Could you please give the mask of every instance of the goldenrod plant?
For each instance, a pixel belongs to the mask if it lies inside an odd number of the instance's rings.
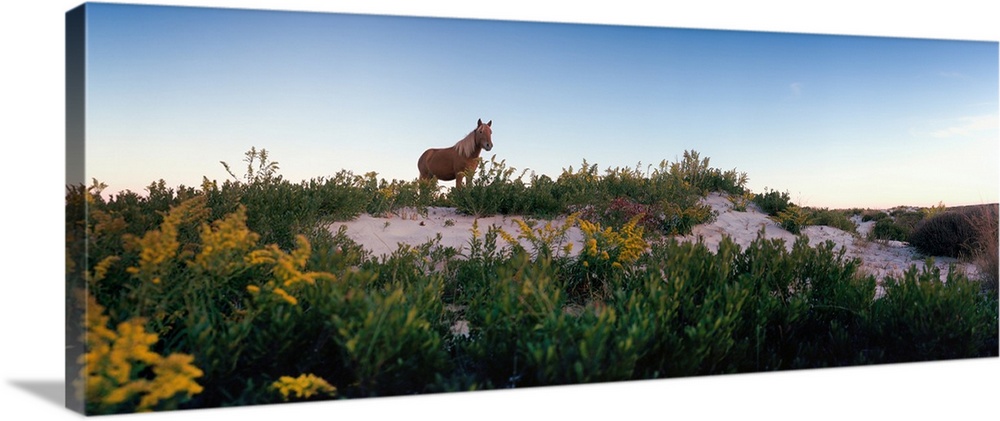
[[[203,375],[202,371],[193,364],[193,355],[178,353],[162,356],[152,350],[158,340],[158,335],[146,331],[144,318],[133,318],[121,323],[114,330],[108,327],[109,317],[104,314],[104,308],[91,296],[87,295],[86,331],[84,339],[87,351],[80,360],[84,367],[77,384],[78,390],[82,395],[88,413],[99,414],[122,412],[144,412],[158,410],[176,409],[204,389],[195,380]]]
[[[293,400],[303,400],[308,399],[314,396],[336,396],[336,388],[320,377],[308,373],[302,374],[297,377],[283,376],[271,384],[271,388],[280,394],[281,398],[286,401]]]

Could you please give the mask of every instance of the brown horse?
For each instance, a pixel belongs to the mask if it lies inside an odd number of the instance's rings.
[[[456,180],[456,188],[462,188],[462,177],[460,173],[473,170],[477,167],[479,157],[482,150],[490,151],[493,147],[492,138],[491,120],[485,124],[479,119],[476,129],[471,132],[453,146],[449,148],[434,148],[426,150],[420,157],[417,164],[421,179],[429,179],[433,177],[445,181]]]

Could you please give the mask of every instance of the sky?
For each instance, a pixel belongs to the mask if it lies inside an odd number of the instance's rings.
[[[86,108],[87,176],[109,184],[108,192],[129,189],[138,192],[161,177],[170,186],[199,186],[203,177],[220,181],[230,177],[219,161],[230,163],[242,177],[244,151],[266,148],[286,179],[293,182],[330,176],[343,169],[358,175],[373,171],[385,179],[415,180],[417,157],[428,147],[449,147],[475,128],[477,120],[493,121],[494,149],[482,156],[506,161],[507,166],[556,178],[564,169],[579,168],[584,160],[601,168],[655,168],[662,160],[677,161],[686,149],[697,151],[715,167],[747,172],[751,191],[784,190],[799,205],[838,208],[979,204],[998,202],[998,42],[821,35],[578,24],[107,4],[88,4]]]

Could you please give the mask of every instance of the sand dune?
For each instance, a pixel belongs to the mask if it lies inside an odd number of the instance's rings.
[[[474,217],[457,213],[453,208],[430,207],[424,215],[408,209],[386,217],[361,216],[350,221],[332,223],[329,228],[335,232],[342,225],[347,227],[347,235],[377,256],[391,254],[401,244],[418,245],[434,239],[441,234],[440,245],[467,251],[472,232]],[[923,268],[925,258],[906,243],[895,241],[868,241],[863,237],[871,228],[872,222],[863,223],[856,217],[859,235],[827,226],[808,226],[801,231],[808,237],[812,246],[827,241],[835,242],[837,249],[846,248],[847,257],[856,257],[862,260],[862,270],[881,279],[889,275],[900,275],[913,264]],[[762,228],[765,238],[782,238],[789,249],[796,239],[795,235],[780,227],[752,204],[743,212],[733,210],[730,202],[723,194],[713,193],[702,200],[719,214],[713,222],[696,226],[690,235],[677,238],[682,241],[703,241],[711,250],[716,250],[723,237],[727,235],[743,248],[754,240]],[[492,216],[478,219],[479,232],[483,233],[491,226],[497,226],[512,234],[518,234],[517,216]],[[946,257],[934,257],[935,264],[946,274],[952,265],[970,275],[976,275],[976,266]],[[565,241],[574,243],[573,251],[581,251],[582,233],[574,226],[567,233]],[[542,224],[550,222],[557,227],[565,222],[565,217],[551,221],[535,221]],[[522,244],[530,250],[530,244],[522,240]]]

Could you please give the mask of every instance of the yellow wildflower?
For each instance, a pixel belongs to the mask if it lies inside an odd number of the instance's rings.
[[[318,395],[334,396],[336,393],[336,388],[323,379],[310,373],[301,375],[296,378],[289,376],[281,376],[279,380],[272,383],[271,388],[281,394],[283,400],[288,401],[291,397],[305,399]]]
[[[271,265],[273,274],[280,285],[290,287],[299,283],[314,284],[317,280],[324,279],[332,281],[336,280],[335,275],[325,272],[302,272],[307,263],[311,252],[311,246],[304,235],[296,236],[297,248],[290,253],[286,253],[273,244],[269,245],[263,249],[255,250],[247,256],[246,261],[253,265]]]
[[[201,252],[188,264],[204,272],[222,277],[228,276],[241,268],[246,264],[239,256],[245,256],[259,240],[259,235],[249,230],[246,225],[245,207],[241,206],[237,211],[220,220],[215,221],[211,224],[202,224],[200,236],[202,244]]]
[[[118,406],[131,402],[137,411],[150,411],[158,406],[170,408],[202,391],[202,387],[193,380],[203,375],[202,371],[193,365],[193,357],[185,354],[172,354],[164,358],[149,348],[159,340],[156,334],[145,332],[145,319],[135,318],[119,324],[115,332],[107,328],[108,317],[103,315],[104,309],[94,298],[87,295],[88,306],[85,335],[86,353],[80,357],[81,368],[81,381],[77,383],[88,407],[88,412],[96,411],[100,413],[115,412]],[[140,377],[139,373],[148,367],[152,369],[153,379]],[[139,402],[134,402],[134,398],[139,398]]]
[[[502,229],[498,229],[497,232],[500,237],[509,244],[513,245],[515,244],[519,244],[517,239],[516,239],[509,233]]]
[[[127,272],[143,280],[159,282],[170,270],[172,261],[177,257],[180,244],[177,239],[178,227],[184,224],[205,219],[208,214],[208,210],[205,206],[205,196],[198,196],[187,200],[172,208],[164,218],[159,229],[146,232],[141,239],[131,240],[141,249],[139,253],[140,260],[138,266],[126,268]]]
[[[292,305],[297,305],[297,299],[289,294],[281,288],[276,288],[272,291],[285,301]]]
[[[637,225],[641,215],[636,215],[618,231],[609,227],[601,229],[600,225],[583,220],[578,223],[585,239],[585,253],[580,257],[588,268],[587,258],[598,258],[605,261],[610,261],[613,268],[623,268],[625,264],[630,264],[636,262],[642,254],[646,252],[648,245],[643,238],[643,228]]]
[[[120,260],[120,256],[107,256],[99,262],[94,266],[94,272],[92,276],[87,280],[93,284],[102,280],[107,276],[107,272],[112,264]]]
[[[514,221],[518,226],[521,232],[520,236],[527,238],[533,238],[533,230],[531,226],[527,224],[524,220],[520,219],[514,219]]]
[[[477,238],[480,237],[480,231],[478,227],[478,218],[473,221],[473,222],[471,230],[472,232],[473,238]]]
[[[140,401],[137,410],[142,411],[151,410],[161,401],[168,400],[177,395],[192,395],[202,392],[203,387],[197,384],[194,379],[203,375],[202,371],[192,364],[194,359],[192,355],[182,354],[172,354],[167,357],[160,359],[159,363],[153,367],[154,378],[148,386],[147,393]]]

